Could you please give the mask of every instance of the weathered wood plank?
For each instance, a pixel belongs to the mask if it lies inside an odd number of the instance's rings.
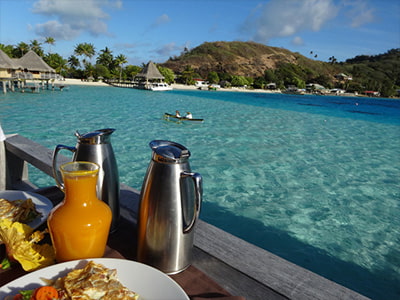
[[[20,135],[13,135],[7,136],[6,143],[6,150],[12,153],[17,156],[21,159],[28,162],[46,174],[52,177],[52,159],[53,151]],[[60,156],[60,162],[69,161],[64,157]]]
[[[369,299],[365,297],[299,266],[298,266],[275,255],[228,233],[210,224],[200,221],[196,230],[195,241],[195,245],[208,254],[235,269],[245,274],[255,281],[267,286],[278,294],[291,299],[360,299]]]

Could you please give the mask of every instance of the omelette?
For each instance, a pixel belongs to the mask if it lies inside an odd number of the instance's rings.
[[[109,269],[102,265],[91,261],[90,260],[83,269],[77,269],[70,272],[67,275],[56,280],[53,285],[59,292],[60,299],[71,300],[104,300],[108,299],[123,300],[135,300],[139,299],[139,295],[125,287],[117,278],[117,273],[115,269]]]
[[[32,221],[36,218],[42,214],[36,210],[35,205],[32,200],[29,198],[25,200],[19,199],[21,200],[15,200],[11,201],[6,199],[0,198],[0,218],[5,218],[9,219],[13,222],[28,223]]]
[[[51,288],[54,292],[51,297],[49,293],[48,294],[49,289],[46,290],[47,299],[68,300],[139,300],[139,295],[126,287],[117,279],[117,271],[114,269],[109,269],[101,264],[98,264],[92,261],[89,261],[84,268],[70,271],[66,276],[57,278],[56,280],[52,280],[41,278],[46,284],[46,285],[33,290],[21,290],[19,294],[7,296],[4,300],[20,299],[15,297],[26,297],[21,299],[35,299],[36,293],[42,288]]]

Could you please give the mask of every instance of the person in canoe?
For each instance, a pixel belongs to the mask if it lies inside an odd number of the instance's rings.
[[[175,115],[177,118],[181,118],[181,117],[180,113],[177,109]]]
[[[190,119],[194,118],[193,117],[191,113],[192,112],[187,112],[185,118]]]

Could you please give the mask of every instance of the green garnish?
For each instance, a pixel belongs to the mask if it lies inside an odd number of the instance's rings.
[[[9,257],[5,257],[5,259],[4,257],[0,264],[0,268],[3,269],[7,269],[11,267],[11,263],[9,259],[7,258]]]
[[[27,290],[23,291],[18,292],[23,296],[23,300],[30,300],[34,291],[35,290]]]

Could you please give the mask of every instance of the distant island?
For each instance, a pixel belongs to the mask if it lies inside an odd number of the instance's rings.
[[[240,87],[248,89],[270,89],[296,93],[303,91],[323,94],[327,92],[343,93],[347,92],[370,96],[393,97],[400,97],[400,48],[388,50],[386,53],[374,55],[360,55],[342,62],[338,62],[333,53],[328,62],[318,61],[318,55],[311,50],[309,57],[281,48],[268,46],[253,42],[231,42],[219,41],[217,42],[206,42],[192,49],[186,49],[178,56],[169,58],[166,62],[158,63],[157,67],[168,83],[179,83],[190,85],[202,82],[208,85],[228,87]],[[49,46],[49,50],[46,54],[41,43],[34,39],[29,44],[22,42],[17,45],[8,45],[0,44],[0,49],[11,58],[20,58],[30,50],[34,51],[52,68],[63,77],[95,81],[109,80],[132,81],[148,62],[143,62],[142,66],[127,65],[127,57],[123,54],[114,55],[108,47],[97,51],[94,45],[89,43],[78,44],[74,50],[74,54],[67,58],[51,52],[51,45],[55,44],[55,40],[50,37],[45,41]]]

